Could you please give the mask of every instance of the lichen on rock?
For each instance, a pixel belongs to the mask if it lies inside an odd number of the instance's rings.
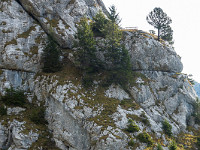
[[[77,30],[76,25],[84,15],[91,19],[97,14],[101,8],[106,15],[107,11],[101,0],[67,0],[47,1],[43,0],[39,1],[35,0],[5,0],[0,5],[0,53],[0,96],[5,94],[7,88],[21,89],[25,92],[27,99],[27,103],[24,108],[6,106],[0,99],[0,103],[7,111],[7,115],[2,115],[0,122],[0,149],[5,148],[5,146],[11,150],[26,149],[37,149],[42,148],[51,149],[76,150],[83,149],[106,150],[135,149],[142,150],[148,147],[147,143],[142,143],[137,137],[143,133],[148,133],[155,145],[159,140],[166,149],[169,144],[171,139],[164,134],[162,127],[163,120],[167,120],[171,124],[173,136],[178,139],[179,135],[185,131],[183,138],[188,137],[188,121],[193,119],[193,110],[196,99],[196,95],[192,87],[189,83],[186,75],[180,73],[183,68],[180,57],[176,53],[167,43],[156,41],[153,36],[140,30],[128,31],[123,32],[123,41],[130,55],[134,73],[133,81],[125,90],[119,85],[113,84],[107,87],[101,85],[102,79],[96,78],[91,89],[85,88],[82,83],[83,73],[74,63],[73,58],[73,50],[69,49],[72,46],[75,34]],[[41,54],[46,43],[47,35],[53,37],[62,49],[63,53],[63,70],[55,73],[45,73],[41,72]],[[45,109],[45,117],[47,124],[38,124],[32,120],[30,114],[36,109]],[[127,131],[128,123],[130,119],[134,121],[138,128],[137,132],[131,133]],[[194,129],[190,133],[196,135],[199,126],[193,123]],[[132,140],[135,145],[127,145]],[[179,143],[183,143],[181,138]],[[191,137],[194,141],[195,136]]]

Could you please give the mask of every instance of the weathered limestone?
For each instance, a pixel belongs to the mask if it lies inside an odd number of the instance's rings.
[[[157,71],[170,72],[181,72],[183,68],[183,66],[181,62],[180,56],[177,55],[173,48],[172,48],[165,44],[168,44],[166,43],[161,43],[156,40],[150,35],[149,34],[139,30],[138,31],[130,32],[125,31],[124,34],[124,43],[129,52],[129,53],[131,57],[131,62],[133,66],[133,70],[139,71],[140,70]]]
[[[106,15],[107,11],[101,0],[18,0],[4,0],[0,4],[0,94],[5,94],[5,89],[13,87],[24,90],[27,95],[29,102],[35,101],[39,106],[44,101],[46,108],[46,118],[48,122],[48,128],[52,133],[52,137],[58,147],[63,150],[78,150],[82,149],[87,150],[91,149],[96,150],[112,150],[129,149],[128,144],[130,137],[135,137],[143,131],[154,132],[156,137],[163,139],[167,145],[162,128],[162,122],[165,118],[172,126],[172,131],[175,137],[181,131],[185,130],[187,126],[187,122],[193,112],[193,106],[196,99],[196,95],[191,85],[189,84],[185,75],[180,74],[183,67],[180,58],[172,48],[166,42],[161,43],[157,41],[150,35],[142,31],[124,32],[124,43],[129,52],[133,66],[133,70],[141,73],[135,81],[134,86],[130,86],[128,91],[123,89],[118,85],[112,85],[107,88],[99,88],[100,81],[95,81],[95,86],[91,89],[85,89],[81,84],[81,79],[77,78],[72,80],[70,75],[65,81],[66,74],[71,71],[70,69],[62,75],[53,74],[35,74],[41,70],[41,54],[47,38],[47,34],[53,36],[61,47],[66,48],[71,48],[76,30],[76,25],[84,15],[91,19],[101,8]],[[38,138],[40,133],[33,132],[30,124],[25,121],[12,120],[5,126],[5,120],[0,120],[0,149],[6,146],[11,150],[15,150],[28,149]],[[129,135],[123,131],[127,128],[128,120],[132,117],[137,119],[134,120],[140,131]],[[8,116],[15,115],[20,118],[25,109],[16,107],[12,108],[7,107],[7,112]],[[137,149],[142,150],[147,146],[143,143],[140,143]],[[28,129],[28,133],[20,133]],[[134,107],[134,102],[139,106]],[[140,142],[135,138],[135,142]]]

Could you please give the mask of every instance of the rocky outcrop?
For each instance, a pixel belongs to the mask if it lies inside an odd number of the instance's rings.
[[[24,78],[20,77],[15,79],[15,82],[11,82],[13,78],[5,78],[5,73],[2,74],[4,80],[11,86],[16,87],[16,85],[30,91],[34,96],[30,96],[29,99],[35,97],[38,99],[38,103],[44,100],[47,106],[46,113],[46,118],[48,122],[48,126],[53,135],[53,138],[59,148],[64,150],[69,149],[125,149],[128,143],[130,135],[123,131],[127,128],[128,119],[133,118],[141,130],[130,136],[136,136],[144,130],[150,132],[154,132],[156,137],[164,140],[162,126],[162,121],[166,119],[169,121],[172,126],[172,131],[174,136],[180,132],[186,130],[187,122],[193,111],[193,104],[195,103],[196,95],[189,83],[185,80],[186,76],[181,74],[157,72],[155,71],[143,71],[138,73],[138,77],[135,81],[135,85],[130,88],[128,93],[126,92],[118,86],[111,85],[108,89],[102,90],[97,83],[95,88],[89,91],[83,88],[79,79],[64,79],[57,75],[41,75],[34,78],[34,76],[29,76],[29,78]],[[139,149],[143,150],[146,144],[140,144]],[[17,72],[16,70],[12,75],[16,76]],[[68,77],[69,73],[65,73],[66,77]],[[22,80],[28,82],[18,82]],[[135,143],[140,142],[135,139]]]
[[[176,134],[182,130],[186,129],[187,125],[188,118],[192,115],[193,111],[193,107],[196,101],[195,100],[197,95],[195,94],[194,90],[191,86],[187,80],[187,76],[182,74],[170,73],[164,72],[166,73],[154,71],[143,71],[142,73],[150,80],[149,84],[145,84],[146,83],[145,81],[144,84],[140,84],[137,85],[139,86],[130,88],[130,92],[131,94],[134,98],[151,117],[155,122],[160,122],[164,119],[170,118],[170,119],[173,125],[174,123],[173,129]]]
[[[13,120],[13,122],[10,122],[10,126],[7,128],[0,124],[0,132],[4,133],[0,136],[1,138],[0,148],[3,150],[10,149],[18,150],[21,149],[28,149],[38,138],[39,134],[33,132],[32,130],[26,134],[23,133],[25,122],[20,122],[16,120]]]
[[[143,150],[147,145],[141,142],[137,139],[137,135],[145,131],[150,133],[153,137],[162,141],[167,146],[168,142],[163,134],[162,123],[163,120],[167,120],[172,126],[172,132],[175,137],[182,131],[186,132],[187,122],[190,118],[193,111],[193,106],[196,101],[196,95],[186,76],[180,73],[183,67],[180,58],[172,48],[164,42],[159,42],[154,39],[152,35],[141,31],[125,31],[123,41],[130,54],[134,72],[134,81],[127,89],[123,89],[118,85],[112,85],[106,88],[101,86],[101,80],[95,79],[93,89],[87,89],[82,86],[80,72],[70,61],[64,66],[62,71],[52,74],[45,74],[40,72],[41,66],[41,54],[46,42],[47,34],[53,36],[62,48],[71,48],[76,30],[76,25],[82,16],[86,15],[88,18],[92,18],[101,8],[106,15],[107,12],[104,5],[101,0],[58,0],[54,1],[36,0],[5,0],[0,3],[0,53],[0,91],[1,95],[5,94],[5,89],[13,87],[24,90],[30,103],[36,103],[38,107],[43,104],[46,108],[45,112],[49,130],[52,134],[52,138],[55,142],[57,147],[64,150],[78,150],[83,149],[104,150],[109,149],[113,150],[126,149],[130,149],[128,143],[132,137],[137,146],[136,150]],[[7,146],[11,150],[30,149],[34,144],[34,148],[38,148],[40,144],[40,135],[44,134],[44,129],[30,121],[27,114],[30,112],[25,108],[4,106],[7,108],[7,116],[2,117],[0,124],[0,148]],[[126,131],[129,119],[134,120],[140,131],[133,133],[129,133]],[[50,133],[46,138],[51,138]],[[71,58],[74,55],[69,54]]]
[[[71,48],[72,44],[73,44],[74,36],[77,30],[76,25],[80,20],[83,16],[85,16],[92,19],[100,9],[104,11],[105,13],[107,12],[105,7],[101,0],[67,0],[49,1],[41,0],[43,1],[31,0],[19,0],[20,3],[28,13],[32,15],[40,24],[41,25],[43,30],[48,34],[52,35],[54,37],[61,47],[66,48]]]
[[[133,68],[133,70],[139,71],[143,70],[154,71],[173,72],[177,73],[176,72],[180,73],[182,71],[183,67],[180,56],[177,55],[173,48],[170,47],[167,43],[163,41],[162,43],[156,40],[155,40],[153,36],[145,32],[138,30],[137,30],[133,32],[124,31],[124,43],[129,52],[129,53],[131,57],[131,61]]]
[[[45,32],[41,29],[40,25],[26,13],[22,7],[14,0],[8,0],[6,1],[2,1],[0,5],[1,14],[0,17],[1,22],[0,23],[0,54],[1,52],[0,59],[0,68],[7,69],[25,71],[32,72],[36,72],[40,69],[41,65],[40,63],[41,61],[40,56],[43,46],[45,40],[46,36]]]
[[[53,131],[53,136],[57,145],[62,149],[64,150],[69,149],[82,149],[86,150],[90,149],[90,138],[89,133],[84,127],[83,128],[84,124],[76,119],[71,115],[71,111],[69,111],[65,108],[63,104],[51,97],[49,97],[47,101],[48,108],[47,108],[46,112],[49,129]]]

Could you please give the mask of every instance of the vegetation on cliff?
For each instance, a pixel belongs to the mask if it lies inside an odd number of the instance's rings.
[[[131,78],[131,73],[132,75],[131,68],[130,58],[128,52],[123,44],[121,44],[122,36],[122,32],[117,24],[118,20],[114,11],[112,15],[112,20],[106,18],[102,12],[100,11],[94,18],[93,22],[89,22],[88,18],[83,18],[80,22],[78,26],[77,38],[78,42],[75,46],[77,50],[76,56],[81,68],[85,71],[88,78],[88,74],[95,73],[105,71],[108,73],[107,82],[108,84],[115,83],[124,86],[128,84]],[[99,40],[94,36],[102,36],[101,40]],[[97,57],[97,54],[102,55]],[[103,45],[101,47],[97,45]]]

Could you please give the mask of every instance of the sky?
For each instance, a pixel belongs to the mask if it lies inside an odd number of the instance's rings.
[[[188,74],[193,74],[193,79],[200,83],[200,43],[200,0],[102,0],[108,9],[111,5],[115,5],[119,14],[120,18],[122,19],[121,26],[124,27],[136,27],[141,30],[147,31],[152,30],[157,30],[153,26],[149,25],[146,20],[146,16],[156,7],[162,8],[165,13],[172,19],[172,24],[170,24],[174,33],[173,32],[174,44],[175,50],[181,58],[184,68],[182,72]]]

